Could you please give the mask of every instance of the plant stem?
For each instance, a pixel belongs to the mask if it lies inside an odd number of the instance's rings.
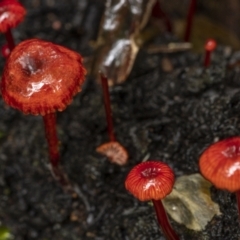
[[[108,84],[108,79],[101,73],[100,73],[102,85],[104,101],[105,110],[106,114],[107,124],[108,134],[111,142],[112,141],[116,141],[116,138],[114,132],[113,126],[112,113],[110,103],[109,89]]]
[[[196,0],[191,0],[189,8],[187,17],[186,26],[185,32],[184,41],[189,42],[192,29],[193,18],[195,13],[196,5]]]
[[[9,29],[5,32],[5,36],[7,41],[8,47],[10,51],[10,52],[14,49],[15,45],[15,44],[12,34],[11,29]]]
[[[168,217],[165,210],[161,200],[152,200],[156,213],[159,224],[163,232],[163,233],[167,240],[178,240],[180,239],[175,232],[172,227],[168,219]]]
[[[172,33],[172,26],[171,22],[166,14],[162,9],[160,5],[160,4],[159,0],[157,0],[154,6],[153,7],[152,12],[152,16],[160,19],[163,19],[164,22],[167,30],[168,32]]]
[[[211,51],[207,50],[205,52],[204,66],[207,67],[211,64],[210,63]]]
[[[56,130],[56,113],[51,113],[43,116],[44,124],[45,128],[45,132],[48,143],[50,160],[50,170],[55,180],[61,185],[64,190],[70,194],[72,194],[77,191],[75,191],[74,186],[70,181],[67,176],[64,172],[59,164],[60,158],[59,149],[58,147],[59,143]]]
[[[216,41],[215,40],[210,38],[210,39],[207,40],[205,44],[205,54],[204,65],[205,67],[209,67],[211,61],[211,57],[212,53],[215,49],[217,45]]]
[[[48,143],[49,149],[50,162],[53,167],[54,167],[58,166],[60,157],[59,154],[58,143],[59,143],[56,130],[56,113],[50,113],[43,116],[43,117],[45,128],[45,132]]]

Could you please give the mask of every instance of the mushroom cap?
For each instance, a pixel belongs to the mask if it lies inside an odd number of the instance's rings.
[[[65,109],[67,105],[71,102],[74,95],[81,90],[81,87],[85,79],[86,71],[82,64],[82,57],[77,53],[64,47],[48,42],[37,39],[30,39],[22,42],[14,48],[7,60],[3,73],[1,85],[2,96],[6,103],[26,114],[43,115],[57,111],[61,111]]]
[[[125,188],[141,201],[158,200],[162,199],[169,194],[172,190],[174,183],[174,174],[171,168],[166,164],[162,162],[156,161],[146,161],[148,162],[143,162],[135,166],[129,173],[126,179],[125,184]]]
[[[123,165],[127,163],[128,158],[128,154],[126,150],[121,144],[116,141],[113,141],[102,144],[95,150],[99,153],[106,156],[108,159],[109,157],[110,162],[120,165]]]
[[[15,0],[2,0],[0,3],[0,32],[6,32],[9,28],[13,28],[17,26],[20,22],[22,22],[26,12],[25,8],[17,1]]]
[[[213,144],[204,151],[200,157],[199,164],[200,170],[203,176],[208,180],[215,186],[220,189],[229,190],[227,191],[234,192],[240,190],[240,180],[239,182],[240,176],[240,137],[231,137],[218,142]]]
[[[208,39],[205,44],[205,50],[207,51],[211,51],[215,50],[215,49],[217,45],[216,41],[213,39]]]

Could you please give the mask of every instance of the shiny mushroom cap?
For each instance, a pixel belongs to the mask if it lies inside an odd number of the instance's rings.
[[[211,51],[215,50],[215,49],[217,45],[216,41],[213,39],[208,39],[205,44],[205,50],[207,51]]]
[[[229,190],[227,191],[234,192],[240,190],[240,180],[239,182],[240,176],[240,137],[231,137],[213,144],[204,151],[200,157],[199,164],[200,170],[203,176],[208,180],[215,186],[220,189]]]
[[[32,39],[24,41],[15,47],[8,58],[4,68],[1,85],[2,96],[6,103],[26,114],[43,115],[57,111],[61,111],[65,109],[67,105],[71,102],[73,97],[77,92],[81,91],[81,87],[85,79],[86,70],[84,68],[82,64],[82,57],[77,53],[64,47],[48,42],[36,39]]]
[[[162,162],[156,161],[148,161],[139,164],[134,167],[129,173],[126,179],[125,184],[126,189],[134,195],[138,199],[141,201],[158,200],[162,199],[169,194],[172,190],[174,182],[174,174],[171,168],[166,164]]]
[[[9,28],[13,28],[17,26],[20,22],[22,22],[26,13],[26,11],[25,9],[18,1],[14,0],[2,0],[0,3],[0,32],[6,32]]]

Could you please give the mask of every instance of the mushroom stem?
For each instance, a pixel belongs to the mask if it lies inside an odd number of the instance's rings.
[[[111,142],[112,141],[116,141],[116,138],[114,132],[113,126],[112,113],[110,104],[109,89],[108,85],[108,81],[107,77],[106,77],[101,73],[100,73],[102,85],[104,101],[105,110],[106,114],[107,124],[108,134]]]
[[[205,52],[204,65],[206,68],[210,66],[211,61],[211,57],[212,53],[215,49],[217,45],[216,41],[213,39],[208,39],[205,44]]]
[[[211,52],[212,51],[206,50],[205,54],[204,63],[204,67],[209,67],[210,63]]]
[[[164,235],[165,236],[167,240],[179,240],[179,238],[173,229],[169,221],[168,217],[164,208],[161,200],[152,200],[156,213],[159,224],[160,225]]]
[[[43,116],[43,117],[45,128],[45,132],[48,143],[49,149],[49,153],[51,165],[53,166],[53,168],[58,166],[60,157],[59,154],[58,143],[58,139],[56,131],[56,113],[50,113]]]
[[[71,194],[75,192],[73,185],[70,181],[67,176],[64,172],[59,164],[60,159],[59,148],[58,149],[59,141],[57,136],[56,127],[56,113],[50,113],[43,116],[44,123],[45,127],[45,132],[48,143],[49,149],[50,163],[50,170],[54,178],[62,187],[65,191]]]
[[[193,19],[195,13],[196,5],[196,0],[191,0],[189,8],[187,17],[186,26],[185,32],[184,41],[189,42],[190,37],[192,29],[192,25]]]
[[[9,47],[10,52],[14,49],[15,45],[15,44],[12,34],[11,29],[9,29],[5,32],[5,36],[8,44],[8,49]]]

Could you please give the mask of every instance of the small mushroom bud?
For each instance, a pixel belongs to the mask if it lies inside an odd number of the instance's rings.
[[[205,44],[205,52],[204,65],[205,67],[209,67],[211,61],[211,57],[212,53],[215,49],[217,45],[216,41],[213,39],[208,39]]]

